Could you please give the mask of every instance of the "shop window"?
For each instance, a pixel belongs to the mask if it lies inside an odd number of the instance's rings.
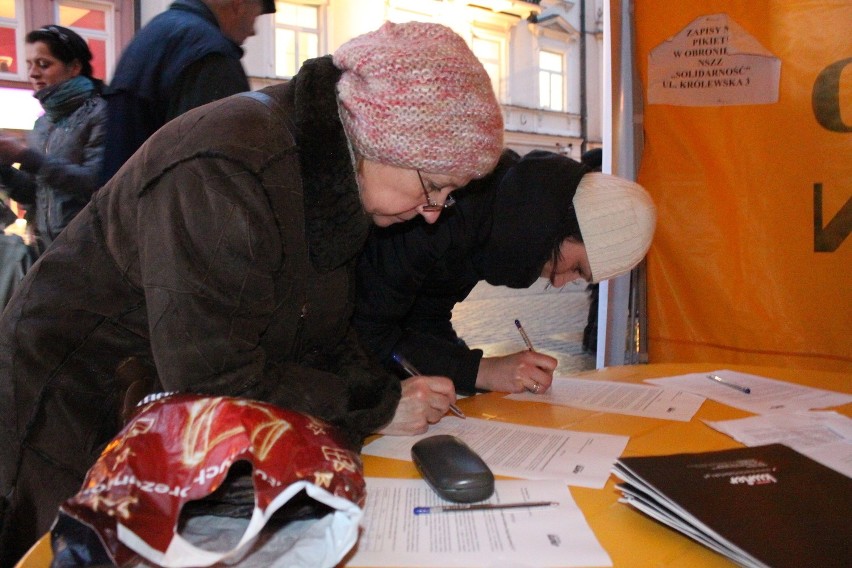
[[[113,25],[113,10],[112,5],[92,2],[63,0],[57,4],[57,23],[73,30],[86,40],[93,55],[92,63],[94,76],[101,79],[106,80],[114,65],[114,51],[111,46],[111,41]]]
[[[21,0],[0,0],[0,78],[8,74],[7,78],[18,79],[18,75],[25,72],[25,67],[19,54],[24,35],[22,22],[23,18]]]

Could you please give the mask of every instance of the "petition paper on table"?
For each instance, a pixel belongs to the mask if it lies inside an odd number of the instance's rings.
[[[721,421],[704,421],[708,425],[749,447],[777,443],[781,443],[798,451],[814,460],[852,478],[852,419],[838,413],[829,411],[788,413],[752,416],[747,418]]]
[[[507,395],[508,399],[551,404],[614,413],[687,422],[691,420],[704,401],[704,397],[677,389],[666,389],[655,386],[562,377],[555,377],[550,389],[543,394],[523,393]]]
[[[461,439],[483,458],[494,474],[529,479],[556,479],[572,485],[599,489],[605,486],[612,466],[627,445],[629,437],[606,434],[591,433],[521,425],[473,418],[461,419],[446,415],[439,423],[431,426],[426,434],[415,436],[385,436],[375,439],[364,447],[362,454],[411,461],[411,447],[421,439],[440,434],[453,435]]]
[[[789,413],[837,406],[852,402],[852,395],[838,392],[804,386],[784,381],[728,370],[719,370],[703,373],[694,373],[664,378],[646,379],[645,382],[667,388],[679,388],[755,414]],[[714,375],[731,384],[750,389],[748,394],[730,386],[708,379],[708,375]]]
[[[362,520],[363,531],[354,556],[346,565],[368,568],[391,566],[398,568],[433,567],[437,566],[457,568],[483,566],[483,559],[488,558],[488,565],[543,568],[612,566],[611,560],[598,541],[564,483],[554,481],[496,480],[495,493],[486,503],[512,503],[524,501],[557,501],[558,507],[527,508],[414,515],[413,508],[423,506],[446,505],[423,480],[376,478],[368,477],[366,481],[368,497]]]

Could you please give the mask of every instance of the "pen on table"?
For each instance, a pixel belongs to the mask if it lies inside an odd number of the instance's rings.
[[[533,346],[529,338],[519,320],[515,318],[514,322],[521,336],[529,351],[534,351]]]
[[[418,376],[422,375],[406,358],[401,355],[394,353],[392,357],[403,369],[407,373],[412,376]],[[466,419],[466,415],[454,404],[450,404],[449,408],[451,412],[460,418]]]
[[[450,512],[476,511],[483,510],[495,510],[519,508],[542,507],[554,507],[559,505],[559,502],[545,501],[536,501],[534,502],[502,503],[492,504],[468,504],[445,506],[419,507],[415,507],[413,511],[415,515]]]
[[[736,389],[746,394],[750,394],[751,391],[750,388],[735,384],[728,381],[716,375],[707,375],[707,378],[715,381],[726,386]]]

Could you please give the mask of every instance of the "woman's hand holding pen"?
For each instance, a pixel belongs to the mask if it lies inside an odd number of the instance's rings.
[[[450,409],[450,405],[455,403],[456,399],[455,389],[451,380],[446,377],[417,375],[401,381],[402,395],[395,414],[390,423],[378,433],[390,435],[413,435],[425,433],[428,429],[429,424],[437,423]]]
[[[505,356],[482,358],[476,380],[476,388],[492,391],[515,393],[527,391],[539,394],[547,391],[552,382],[557,363],[556,358],[534,351],[527,350]]]

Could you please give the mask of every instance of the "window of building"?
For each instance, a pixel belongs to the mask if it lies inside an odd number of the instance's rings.
[[[564,73],[564,57],[561,53],[546,51],[542,50],[539,54],[539,103],[541,108],[557,111],[563,111],[565,106],[564,99],[565,71]]]
[[[276,5],[277,10],[274,16],[275,36],[275,75],[282,77],[293,77],[305,60],[320,56],[320,5],[299,4],[279,1]]]
[[[0,78],[19,79],[25,72],[25,67],[19,53],[23,53],[23,43],[25,34],[23,20],[23,0],[0,0]]]
[[[483,37],[478,33],[475,32],[472,39],[471,48],[474,53],[483,65],[491,80],[492,86],[496,95],[498,100],[502,100],[502,88],[503,66],[502,62],[503,42],[497,39]]]
[[[113,5],[86,1],[60,0],[57,4],[56,22],[60,25],[71,29],[85,39],[93,55],[92,64],[94,76],[105,81],[114,66],[114,50],[111,45],[114,24],[113,17]]]

